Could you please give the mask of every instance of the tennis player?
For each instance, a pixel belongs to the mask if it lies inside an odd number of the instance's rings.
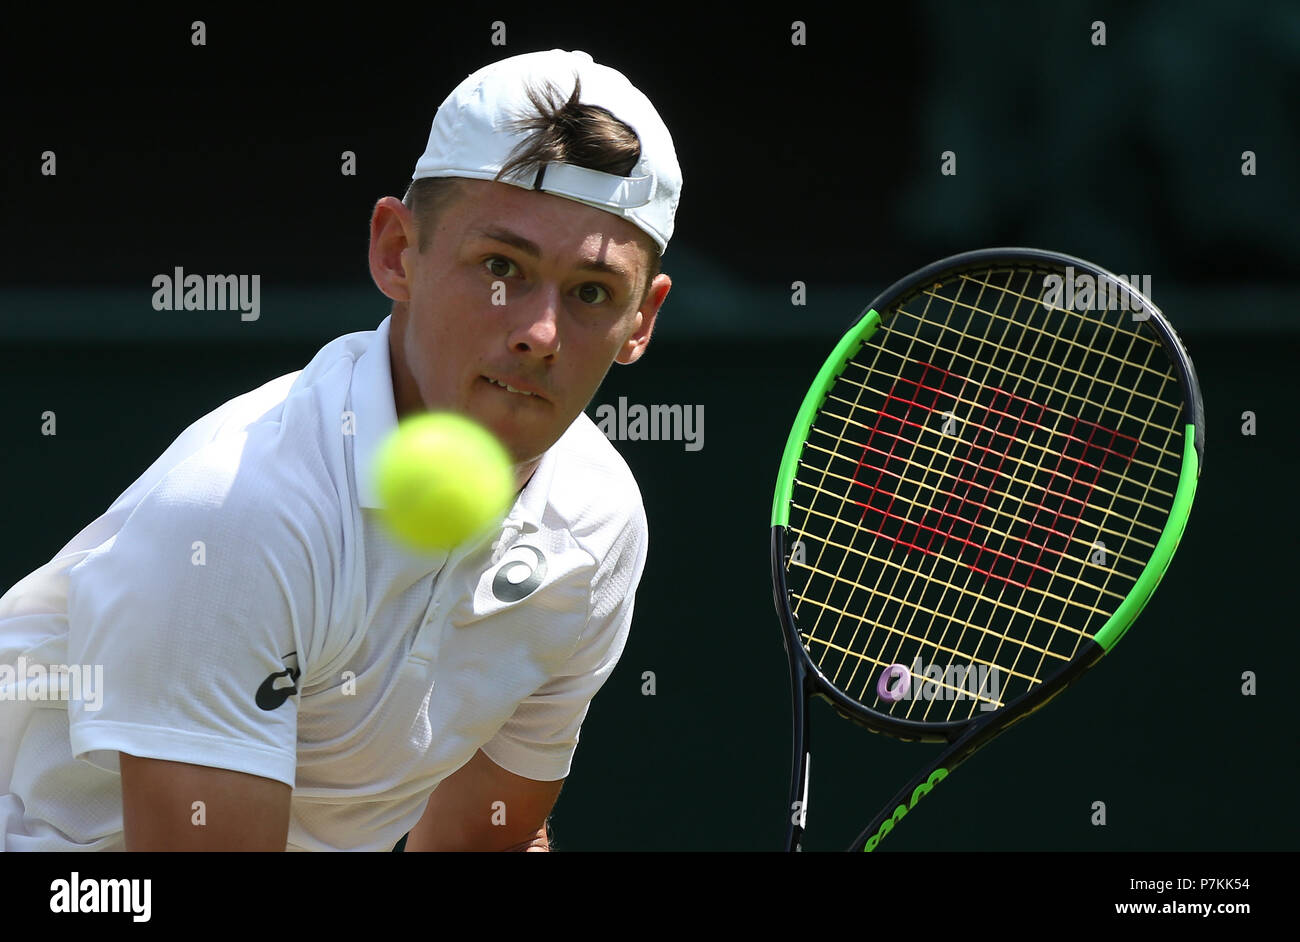
[[[506,58],[467,77],[440,106],[406,197],[379,199],[370,221],[369,270],[393,308],[377,329],[338,337],[302,369],[234,398],[189,427],[111,506],[48,562],[0,597],[0,839],[5,850],[389,850],[409,831],[408,849],[547,849],[547,820],[571,765],[587,707],[623,652],[648,546],[640,492],[626,464],[583,412],[613,362],[631,364],[643,356],[671,280],[658,270],[673,224],[682,180],[670,135],[651,103],[620,74],[580,52],[552,51]],[[485,423],[513,452],[520,490],[502,525],[484,538],[439,555],[417,555],[396,545],[378,524],[371,458],[400,417],[425,409],[454,409]]]

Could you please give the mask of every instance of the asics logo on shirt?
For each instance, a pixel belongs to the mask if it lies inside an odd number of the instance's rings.
[[[493,578],[492,589],[494,596],[501,602],[516,602],[522,600],[536,590],[544,580],[547,570],[546,558],[539,549],[527,544],[518,544],[511,548]]]
[[[273,673],[263,681],[256,692],[255,701],[258,707],[265,711],[275,710],[297,692],[296,684],[300,674],[295,651],[283,656],[283,661],[286,666],[285,670]]]

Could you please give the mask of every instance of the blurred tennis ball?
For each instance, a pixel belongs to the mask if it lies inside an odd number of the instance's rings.
[[[394,537],[420,551],[448,550],[502,518],[516,491],[512,463],[506,450],[492,433],[472,420],[455,413],[433,411],[404,419],[379,448],[373,467],[383,509],[381,515]]]

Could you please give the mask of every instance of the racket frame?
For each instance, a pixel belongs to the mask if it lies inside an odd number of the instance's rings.
[[[933,786],[991,740],[1047,704],[1080,677],[1114,646],[1140,614],[1168,567],[1184,530],[1203,461],[1204,411],[1198,380],[1190,356],[1162,312],[1140,291],[1091,262],[1065,254],[1023,247],[980,249],[940,259],[895,282],[878,295],[853,322],[823,364],[800,407],[786,442],[773,500],[770,552],[773,596],[790,665],[793,745],[785,849],[799,851],[806,821],[810,780],[811,700],[815,696],[827,701],[840,715],[863,727],[905,741],[944,742],[948,747],[896,793],[848,849],[871,851]],[[999,262],[1040,264],[1048,271],[1071,265],[1077,273],[1112,279],[1137,299],[1150,315],[1144,320],[1168,352],[1182,389],[1184,406],[1184,457],[1179,482],[1170,510],[1170,519],[1138,580],[1108,621],[1063,670],[1008,705],[975,718],[943,723],[921,723],[869,710],[834,686],[812,660],[795,626],[786,577],[789,549],[787,525],[795,472],[811,426],[844,366],[873,335],[902,298],[911,299],[919,287]]]

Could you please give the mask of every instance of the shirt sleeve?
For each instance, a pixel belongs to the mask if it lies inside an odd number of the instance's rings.
[[[539,781],[554,781],[568,777],[582,726],[591,701],[613,671],[625,647],[633,615],[635,593],[645,565],[648,541],[644,511],[639,505],[608,553],[600,561],[590,583],[590,610],[578,644],[562,669],[530,696],[522,700],[511,717],[482,749],[494,763],[515,774]]]
[[[295,524],[294,498],[274,493],[246,462],[224,467],[204,450],[177,466],[144,497],[117,534],[69,571],[68,605],[70,661],[103,667],[102,696],[95,710],[82,701],[68,704],[72,754],[102,768],[118,772],[118,752],[239,771],[295,784],[299,678],[320,600],[311,560],[312,537]]]

